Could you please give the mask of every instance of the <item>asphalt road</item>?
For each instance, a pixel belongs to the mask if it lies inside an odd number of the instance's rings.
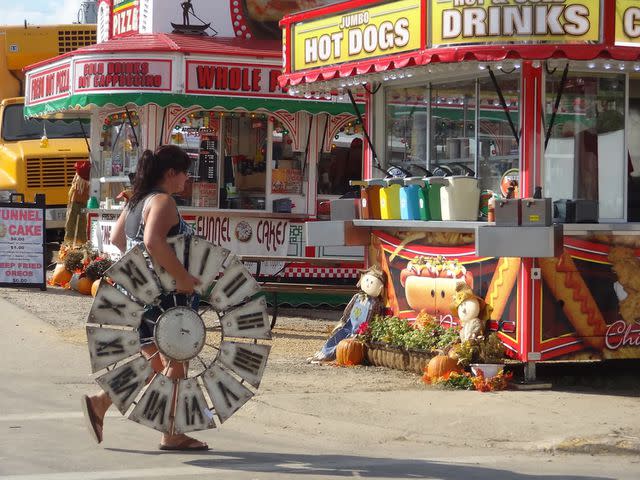
[[[565,479],[640,479],[640,459],[639,455],[571,454],[529,449],[510,449],[504,445],[488,442],[485,449],[461,441],[459,446],[438,445],[437,438],[427,443],[397,436],[390,440],[366,425],[350,423],[348,414],[337,417],[316,414],[311,403],[299,402],[308,393],[298,392],[259,395],[219,429],[198,433],[197,437],[207,441],[212,448],[209,452],[189,453],[162,452],[157,449],[158,433],[124,419],[114,410],[105,420],[105,442],[98,447],[86,432],[79,406],[80,395],[94,389],[88,371],[88,354],[84,348],[61,341],[49,325],[0,300],[0,479],[39,480],[59,480],[211,478],[224,479],[325,479],[350,477],[404,479]],[[386,402],[378,408],[370,407],[372,416],[388,416],[391,428],[394,416],[393,402]],[[506,410],[501,421],[512,422],[515,429],[534,423],[534,419],[511,418]],[[344,402],[333,405],[336,411],[363,408],[362,404]],[[393,392],[400,402],[417,392]],[[464,439],[464,429],[452,416],[451,424]],[[638,415],[636,410],[627,412],[631,419]],[[584,412],[584,421],[589,421],[589,412]]]

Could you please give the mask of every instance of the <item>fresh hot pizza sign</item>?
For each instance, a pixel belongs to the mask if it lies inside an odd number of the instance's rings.
[[[621,45],[640,46],[640,3],[636,0],[616,0],[616,44]]]
[[[250,96],[254,94],[261,96],[287,96],[279,85],[277,80],[281,72],[280,66],[276,65],[269,66],[240,64],[194,60],[186,60],[186,93],[236,95]]]
[[[28,84],[28,104],[32,105],[69,96],[70,92],[71,63],[67,62],[35,73],[29,77]]]
[[[295,71],[386,55],[401,53],[419,49],[421,45],[421,0],[399,0],[312,21],[298,23],[292,26],[291,39],[293,54],[292,70]]]
[[[525,42],[580,43],[600,41],[601,2],[597,0],[431,0],[431,46],[436,47],[444,45]]]

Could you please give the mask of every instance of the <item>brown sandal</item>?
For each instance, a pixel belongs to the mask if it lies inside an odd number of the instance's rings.
[[[85,423],[89,432],[92,437],[98,444],[102,442],[103,438],[103,420],[99,419],[92,407],[90,398],[86,395],[83,395],[81,402]]]
[[[193,438],[188,437],[175,445],[169,445],[159,444],[159,450],[172,451],[200,451],[209,450],[209,446],[205,442],[201,442]]]

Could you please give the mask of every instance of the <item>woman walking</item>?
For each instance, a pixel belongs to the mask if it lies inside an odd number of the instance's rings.
[[[174,145],[166,145],[158,148],[155,153],[148,150],[144,152],[138,164],[131,197],[111,232],[111,242],[123,252],[142,242],[151,258],[171,275],[176,280],[176,291],[184,303],[200,281],[187,271],[167,242],[168,237],[183,234],[193,234],[191,227],[181,218],[172,195],[183,191],[191,161],[186,152]],[[159,352],[153,340],[153,330],[151,326],[162,312],[159,308],[155,307],[145,312],[139,330],[143,355],[149,360],[154,372],[162,372],[171,379],[180,379],[186,377],[188,367],[187,362],[170,361]],[[93,396],[82,396],[82,406],[90,433],[99,444],[103,438],[103,419],[112,402],[106,392],[101,391]],[[183,434],[178,435],[166,433],[161,438],[159,450],[207,450],[209,445]]]

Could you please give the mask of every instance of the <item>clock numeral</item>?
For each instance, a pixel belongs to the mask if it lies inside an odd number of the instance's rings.
[[[176,433],[183,433],[211,428],[215,428],[215,423],[213,419],[213,415],[209,409],[202,391],[199,386],[195,378],[180,381],[178,388],[176,412],[174,429]]]
[[[174,382],[167,377],[157,373],[143,394],[138,403],[128,417],[137,422],[163,432],[168,433],[170,429],[171,401],[173,394]]]
[[[225,336],[232,337],[263,339],[271,339],[271,333],[267,309],[266,299],[262,296],[252,300],[241,306],[232,310],[226,312],[224,316],[220,320]]]
[[[270,346],[265,345],[231,342],[224,342],[221,346],[219,358],[222,364],[236,373],[254,387],[258,388],[262,377],[270,349]]]
[[[97,382],[109,396],[120,412],[124,414],[144,386],[148,377],[152,374],[152,369],[148,361],[143,357],[139,357],[97,378]]]
[[[90,327],[86,327],[92,371],[95,372],[135,354],[139,351],[140,347],[139,337],[137,331]]]
[[[211,293],[211,303],[219,310],[224,311],[231,307],[240,303],[258,292],[261,289],[256,281],[241,262],[233,262],[224,272],[223,276],[217,282]]]
[[[203,373],[202,378],[206,389],[213,404],[216,414],[222,423],[227,420],[230,416],[249,400],[254,394],[244,386],[235,378],[219,366],[213,365]]]
[[[145,304],[151,304],[160,295],[161,291],[159,286],[155,279],[154,275],[148,266],[147,261],[142,252],[142,247],[138,245],[127,252],[121,259],[108,269],[105,273],[109,277],[124,288],[132,295]]]

